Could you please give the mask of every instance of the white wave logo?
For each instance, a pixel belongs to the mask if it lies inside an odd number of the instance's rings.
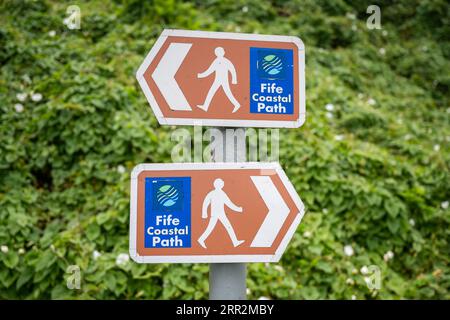
[[[179,194],[178,190],[174,187],[170,185],[162,185],[158,190],[156,195],[156,199],[159,204],[165,207],[170,207],[174,205],[179,198]]]
[[[261,68],[268,74],[274,76],[272,75],[277,75],[282,71],[283,67],[282,61],[278,56],[271,54],[265,56],[262,61]]]

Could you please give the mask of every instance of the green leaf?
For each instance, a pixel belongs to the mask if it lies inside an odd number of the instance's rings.
[[[19,258],[18,254],[12,251],[13,250],[8,250],[10,251],[4,255],[3,260],[3,261],[7,267],[11,269],[15,267],[18,263],[19,262]]]
[[[109,290],[114,291],[116,287],[116,280],[113,274],[113,273],[110,272],[105,275],[104,282],[106,286]]]
[[[398,214],[400,209],[396,201],[395,200],[390,198],[384,202],[384,207],[387,211],[391,217],[396,217]]]
[[[66,299],[71,296],[70,295],[71,292],[68,290],[67,286],[66,286],[62,284],[57,284],[51,291],[51,299],[55,299],[53,300],[60,299]]]
[[[100,227],[96,224],[91,224],[87,227],[86,231],[86,235],[89,240],[93,241],[100,236]]]
[[[333,268],[332,267],[329,263],[322,260],[317,263],[316,268],[325,272],[326,273],[331,273],[333,272]]]
[[[33,277],[33,270],[30,268],[26,268],[20,275],[16,283],[16,289],[18,290]]]
[[[36,264],[35,269],[38,272],[45,269],[49,267],[55,262],[57,258],[51,251],[47,250],[41,255]]]
[[[96,220],[99,225],[101,225],[108,221],[110,219],[110,215],[109,212],[104,212],[106,213],[102,213],[98,215],[97,214]]]
[[[389,230],[394,234],[399,230],[400,224],[399,220],[394,218],[388,218],[387,223]]]

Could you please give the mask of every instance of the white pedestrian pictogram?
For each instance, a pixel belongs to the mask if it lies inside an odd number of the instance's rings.
[[[237,77],[235,68],[232,62],[228,59],[224,57],[225,51],[222,47],[216,47],[214,53],[215,51],[216,58],[207,70],[197,75],[198,78],[204,78],[215,72],[215,79],[211,87],[208,92],[207,96],[203,105],[197,105],[201,110],[207,111],[213,97],[219,88],[222,87],[226,95],[231,102],[234,106],[232,113],[236,112],[240,108],[240,104],[233,95],[230,88],[229,81],[228,73],[231,73],[232,80],[232,84],[237,84]]]
[[[205,230],[198,240],[199,244],[206,249],[205,241],[214,229],[218,221],[220,221],[228,233],[232,241],[234,247],[241,245],[245,240],[238,240],[232,226],[225,213],[225,205],[236,212],[241,212],[243,211],[242,207],[236,206],[222,189],[224,185],[224,181],[219,178],[214,181],[214,189],[207,194],[203,202],[202,209],[202,218],[207,220],[208,214],[208,207],[211,206],[209,222]]]

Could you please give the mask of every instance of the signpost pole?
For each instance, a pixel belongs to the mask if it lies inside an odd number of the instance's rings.
[[[246,263],[210,263],[209,284],[209,300],[246,300]]]
[[[210,263],[209,282],[209,300],[246,300],[246,263]],[[240,129],[244,131],[244,136],[242,137],[237,136],[238,141],[234,141],[235,135],[226,136],[226,128],[215,128],[221,135],[222,139],[217,142],[216,147],[222,149],[221,157],[216,155],[220,154],[213,150],[213,162],[245,162],[246,156],[245,129]],[[243,141],[239,141],[239,139],[243,139]],[[235,130],[230,128],[228,130]]]

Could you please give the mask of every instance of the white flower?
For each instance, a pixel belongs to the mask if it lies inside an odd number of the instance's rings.
[[[363,266],[360,270],[361,274],[363,274],[363,275],[368,273],[369,271],[367,266]]]
[[[352,13],[348,12],[347,14],[346,12],[346,17],[352,20],[356,19],[356,15]]]
[[[1,246],[1,251],[4,253],[8,253],[9,249],[8,246],[4,245]]]
[[[352,274],[357,274],[358,272],[359,271],[355,268],[352,269]]]
[[[41,101],[43,96],[41,96],[43,95],[39,93],[36,93],[32,94],[31,99],[35,102],[37,102]]]
[[[441,208],[443,209],[447,209],[449,206],[449,201],[445,201],[441,203]]]
[[[366,284],[369,284],[371,281],[372,280],[368,277],[364,277],[364,280]]]
[[[122,253],[118,255],[116,259],[116,265],[121,266],[121,265],[125,265],[129,260],[129,255],[125,253]]]
[[[433,150],[437,152],[438,151],[440,150],[440,146],[441,145],[438,144],[434,145]]]
[[[330,103],[327,103],[325,107],[327,111],[333,111],[334,109],[334,105]]]
[[[16,94],[17,101],[18,99],[20,102],[24,102],[25,101],[27,97],[27,93],[20,93]]]
[[[312,235],[310,231],[305,231],[303,235],[305,238],[310,238],[311,236]]]
[[[245,6],[243,7],[242,8],[242,12],[247,13],[248,12],[248,8],[249,7]]]
[[[367,102],[369,105],[373,105],[372,106],[376,104],[376,100],[372,98],[369,98]]]
[[[335,140],[338,141],[342,141],[344,139],[344,135],[335,135]]]
[[[385,55],[386,51],[385,48],[381,48],[380,47],[379,52],[381,55]]]
[[[63,24],[66,25],[69,23],[69,18],[65,18],[63,21]]]
[[[383,36],[387,36],[388,34],[389,33],[385,30],[383,30],[382,33]]]
[[[415,226],[415,220],[413,219],[409,219],[409,223],[411,226]]]
[[[247,295],[250,295],[251,293],[251,292],[250,288],[247,288],[246,291]]]
[[[322,212],[325,214],[329,213],[328,212],[328,209],[327,208],[323,208]]]
[[[101,255],[101,253],[99,251],[95,250],[94,250],[92,255],[94,260],[97,260]]]
[[[26,251],[22,248],[21,247],[18,251],[19,254],[24,254],[25,252]]]
[[[356,300],[356,295],[352,295],[351,298],[352,300]]]
[[[268,297],[262,296],[257,299],[259,300],[272,300]]]
[[[333,118],[333,114],[331,112],[327,112],[326,115],[326,116],[328,119],[332,119]]]
[[[354,251],[351,245],[345,245],[344,248],[344,252],[346,256],[352,256],[354,253]]]
[[[273,268],[279,272],[283,272],[284,270],[284,269],[281,265],[277,265]]]
[[[14,107],[16,111],[16,112],[20,113],[24,111],[24,106],[22,104],[18,103],[19,104],[15,104]]]
[[[125,173],[126,172],[126,168],[122,165],[118,165],[120,166],[117,166],[117,172],[121,174]]]
[[[390,260],[394,257],[394,253],[393,252],[389,250],[389,251],[386,252],[383,257],[384,261],[386,261],[386,262]]]
[[[48,31],[50,32],[48,33],[50,37],[54,37],[56,35],[56,31],[54,30],[50,30],[52,31]]]
[[[351,285],[353,285],[354,284],[354,280],[350,278],[347,278],[346,280],[346,284]]]

